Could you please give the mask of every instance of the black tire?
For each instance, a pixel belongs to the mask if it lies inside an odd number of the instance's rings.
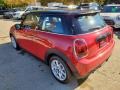
[[[70,70],[66,64],[63,60],[63,59],[57,56],[52,56],[49,60],[49,65],[52,73],[56,80],[57,80],[62,83],[69,83],[71,81],[72,75],[70,71]],[[55,75],[53,72],[52,68],[52,64],[56,59],[60,64],[61,62],[60,66],[62,64],[64,68],[64,72],[67,74],[62,76],[66,76],[65,79],[61,80],[57,77]],[[59,69],[58,71],[60,72]]]
[[[10,37],[12,46],[13,46],[13,48],[17,49],[15,50],[20,50],[20,48],[14,36],[11,35]],[[13,42],[13,40],[14,40],[14,41]],[[16,45],[13,45],[14,44]]]

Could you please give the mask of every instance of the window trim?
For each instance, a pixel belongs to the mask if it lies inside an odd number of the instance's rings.
[[[74,35],[70,34],[72,35],[66,34],[61,34],[49,32],[38,30],[36,28],[36,31],[46,33],[57,35],[70,36],[83,35],[91,34],[97,32],[99,31],[97,31],[95,31],[82,34],[76,34]],[[100,30],[101,31],[105,28],[109,26],[110,25],[106,25],[106,26],[100,29],[99,32]]]
[[[33,15],[31,16],[35,15],[39,15],[40,18],[40,13],[28,13],[26,14],[25,15],[25,16],[23,20],[22,20],[20,24],[21,24],[21,28],[23,25],[24,21],[25,21],[27,16],[29,15]],[[35,31],[36,29],[37,28],[34,29]],[[29,29],[32,30],[33,30],[33,29]],[[40,19],[39,18],[39,20],[40,20]]]
[[[65,26],[63,22],[63,18],[62,20],[63,17],[59,15],[47,14],[48,15],[44,14],[41,14],[41,17],[44,18],[42,22],[42,26],[43,27],[39,28],[39,31],[49,32],[49,31],[41,29],[43,28],[44,19],[47,17],[52,17],[61,18],[61,22],[63,30],[64,32],[65,30]],[[63,34],[67,35],[67,33],[60,33],[54,32],[50,32],[51,33],[62,34],[65,35]],[[40,20],[39,21],[40,23]]]

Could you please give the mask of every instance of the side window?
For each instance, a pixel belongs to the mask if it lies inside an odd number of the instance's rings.
[[[39,19],[40,21],[40,16],[38,15],[33,15],[32,19],[33,21],[32,25],[31,25],[34,30],[38,25]]]
[[[45,17],[43,21],[42,28],[43,31],[51,32],[56,33],[63,34],[64,32],[63,28],[62,19],[59,17]]]
[[[32,15],[27,15],[24,20],[23,23],[23,25],[30,25],[31,21]]]
[[[37,25],[39,20],[39,16],[37,15],[28,14],[24,20],[22,24],[24,28],[29,29],[35,29]]]

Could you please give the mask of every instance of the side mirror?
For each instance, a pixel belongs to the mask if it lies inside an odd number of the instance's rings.
[[[16,30],[20,30],[21,29],[21,25],[19,24],[15,24],[15,26]]]

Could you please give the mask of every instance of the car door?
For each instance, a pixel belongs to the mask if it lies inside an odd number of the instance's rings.
[[[33,43],[33,32],[35,29],[34,20],[33,19],[33,15],[32,14],[28,14],[24,17],[26,18],[22,21],[21,25],[21,29],[16,32],[18,33],[16,33],[18,37],[17,37],[19,45],[24,49],[32,53],[33,53],[34,49],[34,46],[32,45]]]
[[[39,21],[40,15],[37,13],[32,13],[31,16],[31,21],[33,22],[30,22],[30,28],[27,32],[27,35],[29,43],[27,43],[28,45],[27,46],[29,51],[36,56],[37,56],[37,51],[38,47],[36,47],[36,43],[38,39],[39,41],[39,38],[37,38],[38,33],[36,33],[36,29]],[[40,34],[39,35],[40,37]]]
[[[52,34],[55,33],[59,33],[59,34],[62,33],[60,34],[64,33],[62,26],[62,22],[60,17],[56,17],[51,15],[46,16],[48,15],[45,15],[41,16],[36,29],[34,32],[34,36],[33,40],[34,44],[33,42],[35,48],[34,49],[36,53],[36,56],[42,59],[43,61],[44,59],[44,57],[48,49],[49,49],[53,47],[54,47],[54,44],[53,39],[54,41],[57,35],[57,34]]]

